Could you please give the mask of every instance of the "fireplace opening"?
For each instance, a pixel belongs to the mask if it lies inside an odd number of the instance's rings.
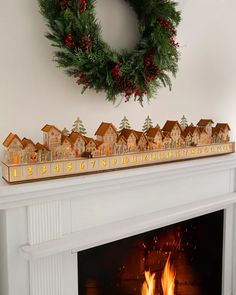
[[[223,242],[223,230],[224,210],[216,212],[138,235],[83,251],[78,253],[78,271],[79,295],[222,295],[222,264]]]

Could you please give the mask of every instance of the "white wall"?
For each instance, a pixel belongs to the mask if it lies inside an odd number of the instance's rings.
[[[37,140],[41,139],[40,128],[46,123],[52,123],[61,128],[65,126],[69,127],[77,115],[81,116],[89,132],[93,133],[101,121],[112,121],[118,124],[123,115],[127,115],[134,128],[140,128],[146,116],[150,115],[155,123],[163,124],[166,119],[176,119],[185,114],[189,120],[195,122],[200,118],[208,117],[218,121],[229,121],[236,135],[236,118],[235,114],[236,104],[236,28],[235,24],[236,10],[236,0],[179,0],[183,13],[183,20],[179,28],[179,39],[182,54],[177,79],[173,81],[173,88],[172,93],[165,89],[159,91],[154,102],[142,108],[136,103],[123,103],[118,107],[104,101],[105,95],[89,91],[82,96],[79,88],[73,79],[65,76],[62,70],[57,68],[56,64],[52,62],[52,49],[49,42],[44,36],[46,29],[45,23],[38,11],[37,0],[16,0],[14,1],[1,1],[0,18],[0,34],[1,38],[0,57],[0,142],[4,139],[10,131],[16,132],[21,136],[27,136]],[[131,13],[127,11],[123,0],[98,0],[98,15],[105,27],[104,37],[113,44],[117,46],[117,39],[124,39],[124,45],[131,46],[137,36],[137,30],[134,19],[130,20],[131,26],[127,25]],[[124,18],[121,23],[125,22],[124,29],[118,23],[121,17]],[[116,38],[112,38],[113,34],[111,28],[115,28],[115,34]],[[113,2],[114,8],[106,6]],[[134,39],[126,43],[133,34]],[[116,12],[121,16],[115,17]]]

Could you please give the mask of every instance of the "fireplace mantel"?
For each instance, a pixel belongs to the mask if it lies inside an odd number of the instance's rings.
[[[0,294],[7,295],[78,295],[77,257],[76,253],[81,250],[89,248],[180,221],[219,210],[225,209],[223,295],[236,295],[235,277],[236,273],[236,227],[235,206],[236,202],[235,181],[236,155],[228,155],[215,157],[111,172],[54,180],[14,185],[8,185],[1,179],[0,184],[0,254],[5,258],[0,261]]]
[[[121,187],[128,190],[128,189],[142,185],[148,185],[154,182],[159,182],[168,181],[170,184],[173,179],[183,178],[203,173],[210,173],[218,171],[231,169],[236,167],[236,155],[232,155],[220,156],[186,161],[175,163],[169,163],[145,167],[129,169],[125,170],[101,173],[83,176],[66,178],[54,180],[50,180],[12,185],[7,184],[3,179],[0,179],[0,210],[24,206],[32,205],[39,202],[54,200],[70,199],[71,198],[110,191],[111,192]]]

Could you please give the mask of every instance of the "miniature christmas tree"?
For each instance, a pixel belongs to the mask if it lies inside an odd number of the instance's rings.
[[[73,124],[72,128],[72,132],[79,132],[83,134],[84,135],[87,133],[82,121],[83,120],[80,120],[79,116]]]
[[[161,129],[160,125],[157,123],[155,128],[157,128]]]
[[[131,127],[129,122],[126,116],[124,116],[124,117],[121,121],[119,129],[119,131],[122,131],[122,129],[131,129]]]
[[[69,130],[66,128],[65,127],[62,131],[62,135],[64,136],[68,136],[69,134]]]
[[[186,117],[183,115],[182,119],[181,117],[180,125],[183,131],[184,130],[185,130],[188,125],[188,123]]]
[[[151,119],[148,115],[147,118],[145,120],[142,130],[143,132],[147,132],[149,129],[153,127],[153,124]]]

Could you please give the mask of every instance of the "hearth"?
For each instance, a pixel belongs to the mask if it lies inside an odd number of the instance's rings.
[[[83,251],[78,253],[78,271],[79,295],[156,295],[160,294],[167,295],[222,295],[222,260],[223,238],[223,223],[224,210],[216,212],[151,231],[118,241]]]

